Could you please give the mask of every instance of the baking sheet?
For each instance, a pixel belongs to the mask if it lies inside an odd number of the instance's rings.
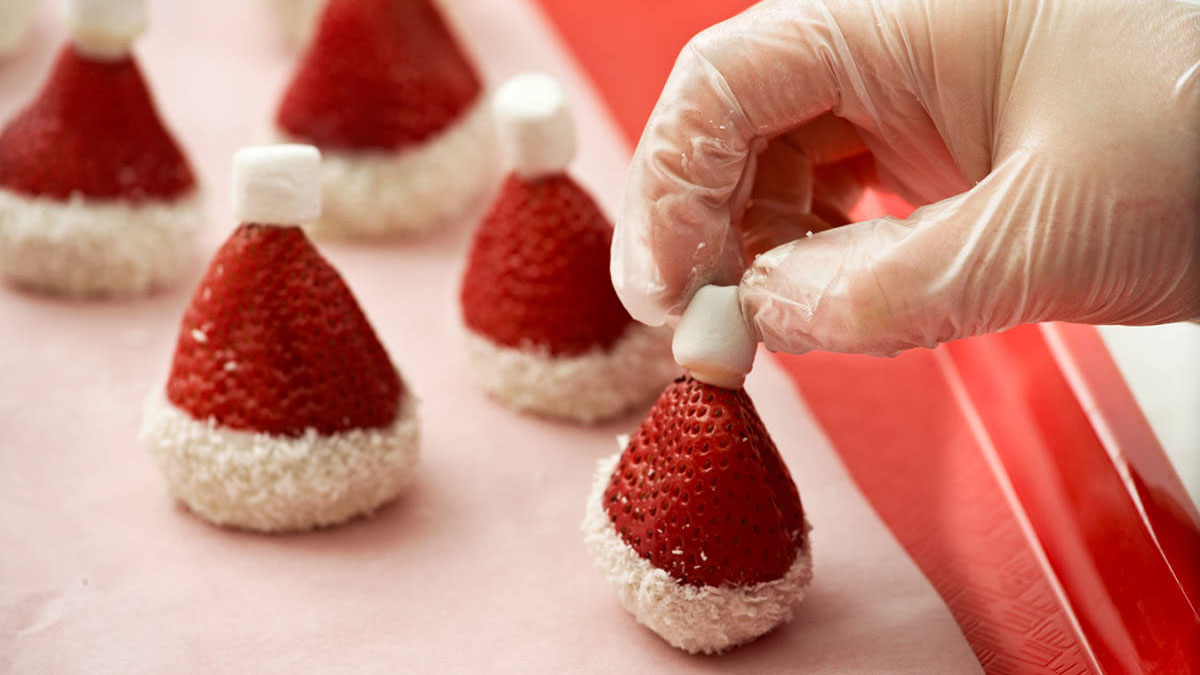
[[[80,304],[0,291],[0,668],[18,672],[299,672],[345,670],[360,672],[652,672],[668,670],[833,673],[979,673],[978,664],[944,604],[858,493],[788,380],[771,359],[761,358],[747,386],[793,473],[812,523],[816,579],[793,624],[720,658],[689,656],[668,646],[625,614],[588,558],[578,527],[595,460],[616,450],[614,436],[637,425],[638,415],[597,428],[579,428],[515,414],[487,400],[470,382],[459,340],[456,293],[469,222],[432,238],[393,246],[319,245],[348,281],[422,405],[422,457],[418,482],[402,500],[371,518],[324,532],[262,537],[210,527],[170,502],[152,461],[134,442],[143,398],[152,387],[161,386],[182,310],[202,269],[200,260],[182,287],[143,301]],[[235,225],[228,215],[228,163],[234,149],[258,137],[290,67],[260,5],[243,2],[177,3],[151,2],[153,28],[138,50],[166,117],[196,162],[209,202],[202,257],[206,258]],[[546,70],[563,79],[573,94],[582,147],[575,174],[612,214],[629,151],[552,33],[531,6],[517,1],[459,0],[448,7],[490,82],[528,68]],[[19,61],[0,66],[0,114],[7,119],[41,80],[61,34],[45,11],[35,46]]]

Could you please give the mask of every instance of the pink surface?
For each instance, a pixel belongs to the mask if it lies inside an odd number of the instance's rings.
[[[423,451],[418,482],[409,494],[371,519],[313,534],[269,538],[209,527],[169,501],[155,467],[134,441],[144,395],[163,382],[181,311],[201,270],[199,262],[184,286],[146,301],[85,305],[0,291],[0,578],[0,668],[20,672],[410,671],[646,671],[672,669],[825,673],[970,673],[980,668],[942,601],[863,500],[775,361],[763,357],[747,385],[793,473],[812,524],[816,579],[793,624],[721,658],[688,657],[633,622],[589,562],[578,528],[595,460],[616,451],[613,435],[635,427],[637,415],[600,428],[578,428],[520,416],[488,401],[469,381],[460,345],[456,292],[469,225],[464,225],[428,240],[392,246],[320,246],[346,277],[414,391],[422,398]],[[229,156],[263,127],[288,67],[258,6],[243,2],[183,3],[153,2],[154,28],[139,51],[169,123],[192,154],[208,193],[211,220],[203,243],[205,258],[234,225],[226,215]],[[618,195],[628,149],[543,23],[525,3],[460,0],[452,12],[491,82],[520,69],[539,68],[557,74],[574,93],[582,140],[577,176],[611,212]],[[0,115],[7,117],[28,96],[50,60],[59,31],[43,20],[38,45],[18,62],[0,66]]]

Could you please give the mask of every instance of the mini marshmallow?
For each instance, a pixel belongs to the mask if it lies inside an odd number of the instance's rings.
[[[0,59],[16,52],[23,43],[32,22],[35,0],[0,0]]]
[[[69,28],[75,48],[88,56],[100,60],[119,60],[126,56],[134,39],[146,29],[148,20],[145,0],[63,0],[62,14]]]
[[[234,216],[239,222],[282,225],[300,225],[315,221],[321,215],[321,154],[314,146],[300,144],[283,144],[242,148],[234,154],[232,187]]]
[[[672,348],[676,362],[691,372],[695,379],[715,386],[732,389],[740,387],[752,367],[756,352],[757,340],[744,321],[737,296],[737,286],[708,286],[699,288],[680,319],[673,339]]]
[[[541,73],[524,73],[511,78],[500,87],[493,98],[493,112],[504,152],[514,172],[523,178],[532,179],[563,172],[575,154],[576,144],[574,124],[564,89],[552,76]]]
[[[326,4],[326,0],[272,0],[269,4],[274,16],[290,46],[298,48],[307,45],[315,31],[322,11]]]

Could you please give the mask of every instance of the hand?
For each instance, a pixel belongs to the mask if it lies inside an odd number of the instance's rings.
[[[760,4],[697,35],[682,51],[636,149],[613,245],[612,274],[617,293],[634,317],[653,326],[682,311],[695,291],[706,284],[738,284],[742,314],[770,349],[800,353],[811,349],[886,354],[1041,320],[1099,323],[1152,324],[1200,317],[1200,6],[1183,0],[775,0]],[[899,195],[920,208],[906,219],[884,218],[849,224],[846,214],[867,187]]]

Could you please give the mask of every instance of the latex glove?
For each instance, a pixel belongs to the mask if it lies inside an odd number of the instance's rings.
[[[682,311],[696,289],[708,283],[738,284],[742,313],[769,348],[797,353],[813,349],[884,354],[1041,320],[1149,324],[1200,317],[1200,5],[1170,0],[783,0],[765,2],[696,36],[682,51],[636,150],[613,243],[612,277],[619,296],[634,317],[653,326]],[[883,218],[836,227],[867,186],[893,192],[921,208],[905,219]]]

